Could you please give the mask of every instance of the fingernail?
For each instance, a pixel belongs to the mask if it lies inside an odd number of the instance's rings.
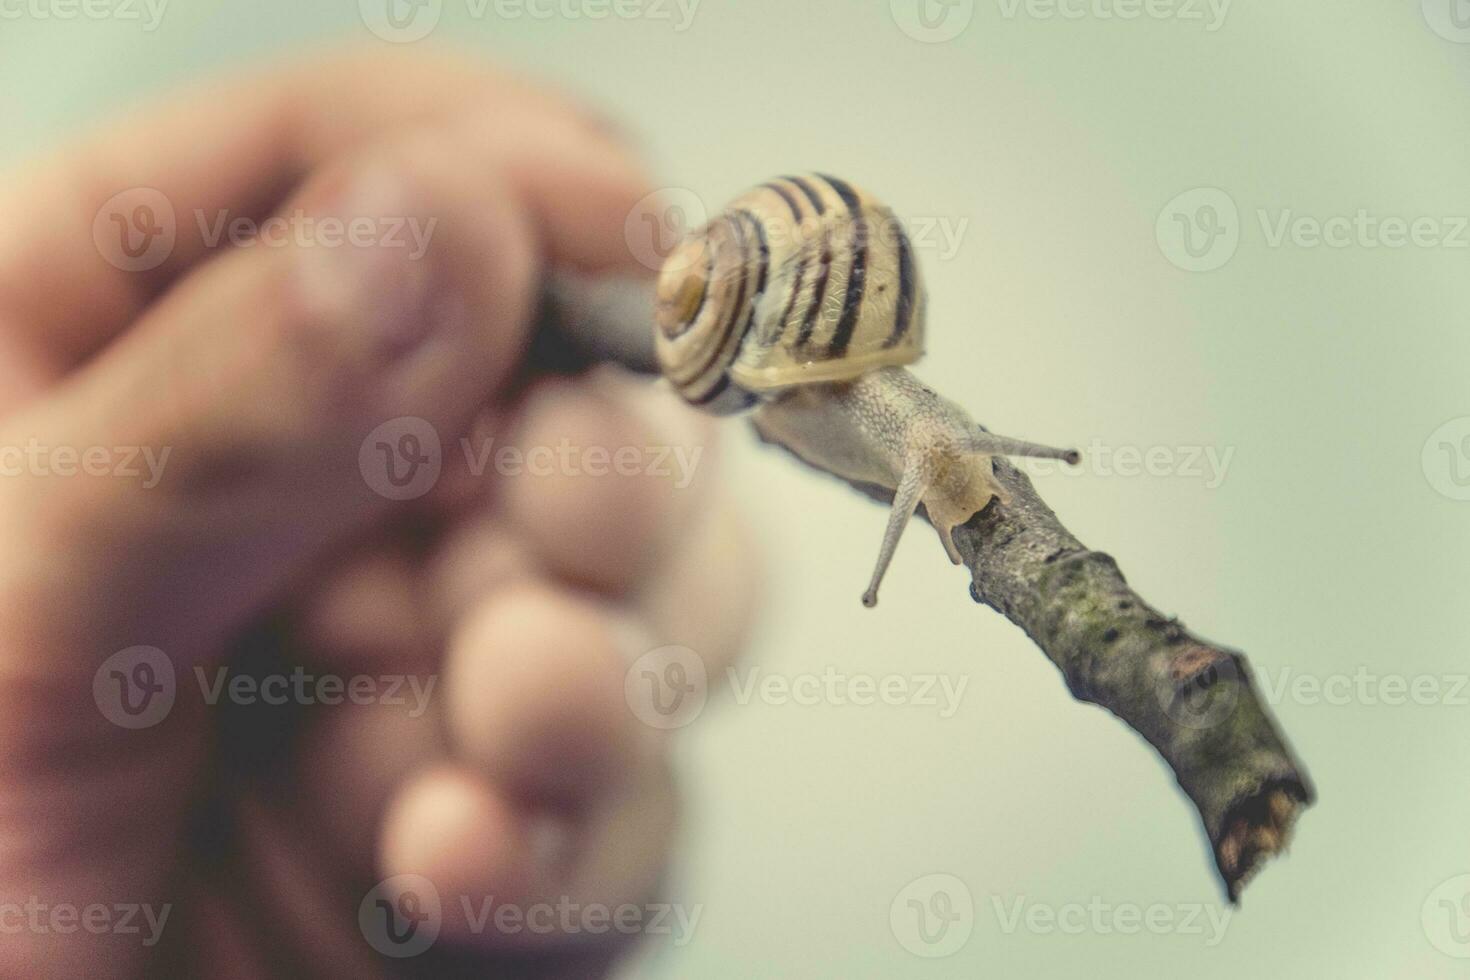
[[[310,233],[299,236],[296,243],[301,280],[310,304],[323,316],[350,328],[353,340],[376,347],[388,356],[397,356],[420,346],[440,326],[462,315],[462,301],[435,279],[430,230],[438,225],[412,202],[401,179],[386,167],[374,167],[352,174],[341,186],[327,190],[319,204],[302,209],[310,214],[302,224]]]

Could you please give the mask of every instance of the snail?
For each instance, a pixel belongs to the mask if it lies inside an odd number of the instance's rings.
[[[719,416],[750,410],[761,438],[784,446],[806,462],[853,482],[880,486],[894,493],[888,524],[863,604],[871,608],[905,526],[921,501],[952,562],[962,562],[951,533],[996,497],[1005,505],[1008,496],[992,476],[991,457],[999,455],[1079,460],[1078,453],[996,435],[980,427],[959,407],[922,384],[906,368],[924,354],[926,299],[912,245],[893,212],[874,197],[836,177],[813,174],[774,179],[739,196],[721,213],[683,239],[667,256],[657,282],[654,345],[661,373],[686,402]]]

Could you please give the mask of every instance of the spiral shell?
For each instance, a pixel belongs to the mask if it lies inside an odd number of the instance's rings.
[[[911,243],[890,208],[837,177],[814,175],[780,177],[739,196],[726,210],[688,237],[668,258],[659,276],[655,344],[662,371],[685,400],[717,415],[736,412],[793,385],[851,380],[879,367],[911,364],[923,354],[925,299]]]

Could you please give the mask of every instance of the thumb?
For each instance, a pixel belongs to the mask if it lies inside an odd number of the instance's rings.
[[[145,643],[187,660],[207,650],[328,546],[422,489],[437,471],[438,436],[451,439],[514,365],[524,343],[536,276],[533,233],[510,184],[422,139],[338,167],[309,182],[250,247],[231,250],[198,268],[109,349],[39,404],[0,426],[0,447],[29,447],[33,458],[0,491],[0,529],[10,543],[9,578],[26,589],[21,622],[9,623],[13,648],[53,672],[68,653],[87,670],[109,651]]]

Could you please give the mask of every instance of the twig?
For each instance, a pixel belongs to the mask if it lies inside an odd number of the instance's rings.
[[[1011,494],[1009,506],[995,501],[954,532],[955,542],[972,576],[970,595],[1020,626],[1061,671],[1074,698],[1106,707],[1158,750],[1200,813],[1226,893],[1232,902],[1267,859],[1285,849],[1299,812],[1314,801],[1313,787],[1254,690],[1243,656],[1193,635],[1140,598],[1128,585],[1111,556],[1088,549],[1066,529],[1037,494],[1029,479],[1003,458],[992,460],[997,479]],[[581,360],[614,360],[648,372],[652,296],[646,284],[594,285],[553,277],[544,309],[553,347],[582,351]],[[881,501],[891,501],[891,490],[854,483],[859,490]]]
[[[993,468],[1013,499],[1008,507],[993,503],[955,533],[955,541],[972,575],[971,595],[1019,625],[1060,669],[1074,698],[1104,706],[1135,730],[1159,751],[1200,813],[1225,888],[1231,902],[1266,860],[1285,848],[1299,812],[1315,798],[1311,784],[1253,688],[1244,656],[1195,636],[1141,599],[1128,585],[1111,556],[1087,549],[1067,530],[1036,493],[1029,479],[1006,460],[996,459]]]

